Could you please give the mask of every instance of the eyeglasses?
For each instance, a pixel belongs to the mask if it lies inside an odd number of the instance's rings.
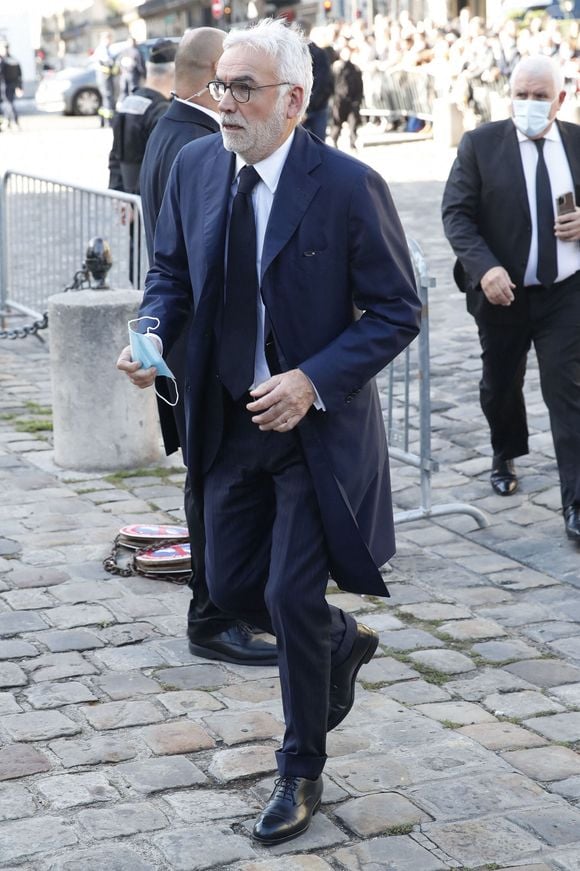
[[[282,82],[258,86],[251,86],[243,82],[232,82],[228,84],[227,83],[217,80],[208,83],[207,88],[212,98],[217,102],[221,101],[224,98],[227,91],[229,89],[234,100],[238,103],[247,103],[250,99],[252,92],[263,89],[273,87],[277,87],[292,84],[289,82]]]

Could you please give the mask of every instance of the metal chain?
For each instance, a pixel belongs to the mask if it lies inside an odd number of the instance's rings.
[[[183,573],[176,574],[170,573],[160,574],[138,568],[136,558],[142,554],[168,546],[183,543],[182,539],[169,538],[156,540],[144,547],[136,550],[128,564],[124,567],[120,566],[118,562],[119,552],[126,547],[120,542],[121,535],[116,535],[110,555],[103,560],[103,567],[108,573],[123,577],[141,576],[157,580],[164,580],[179,585],[186,585],[189,577]]]
[[[0,339],[10,339],[25,338],[30,335],[38,335],[38,332],[48,327],[48,311],[45,311],[41,317],[35,321],[22,327],[11,329],[0,329]],[[65,287],[62,292],[78,290],[91,287],[90,275],[85,265],[75,273],[71,284]]]

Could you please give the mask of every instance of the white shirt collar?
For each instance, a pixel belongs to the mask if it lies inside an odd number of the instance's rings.
[[[196,109],[207,115],[219,124],[220,120],[219,114],[212,110],[195,103],[191,102],[175,96],[174,100],[191,108]]]
[[[555,120],[554,121],[550,129],[544,136],[545,139],[557,142],[561,142],[561,138],[559,130]],[[532,140],[524,134],[516,127],[517,138],[519,143],[526,142],[532,142],[535,140]]]
[[[294,138],[295,130],[293,130],[289,137],[285,140],[281,146],[265,159],[254,164],[255,169],[272,194],[276,191],[283,168]],[[236,155],[236,170],[235,177],[237,180],[240,170],[247,164],[240,155]]]

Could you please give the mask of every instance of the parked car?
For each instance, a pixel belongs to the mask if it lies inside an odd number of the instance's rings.
[[[101,104],[101,96],[97,83],[97,62],[90,58],[88,64],[82,68],[78,66],[66,68],[58,72],[47,71],[38,86],[35,97],[36,107],[43,111],[59,111],[67,115],[83,115],[88,116],[97,114]],[[149,39],[138,45],[139,49],[145,61],[148,59],[151,48],[158,39]],[[112,56],[117,56],[130,44],[125,41],[111,45]],[[167,37],[173,41],[179,42],[178,38]]]

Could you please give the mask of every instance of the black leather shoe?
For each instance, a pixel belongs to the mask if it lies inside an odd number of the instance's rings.
[[[512,495],[518,489],[518,480],[515,471],[514,465],[512,460],[494,460],[491,472],[490,479],[493,490],[499,495],[504,496]]]
[[[568,538],[580,544],[580,505],[571,505],[564,508],[564,516],[566,533]]]
[[[189,649],[192,654],[208,659],[217,660],[243,665],[278,666],[278,661],[276,645],[263,639],[254,633],[248,625],[242,622],[235,622],[231,627],[203,640],[195,640],[189,639]]]
[[[345,718],[352,708],[354,701],[356,677],[362,665],[370,661],[378,646],[378,636],[373,630],[362,624],[358,624],[356,636],[352,651],[346,661],[331,671],[331,680],[327,731],[331,731]]]
[[[314,816],[320,807],[323,788],[322,775],[315,780],[300,777],[282,776],[275,781],[275,786],[266,806],[258,818],[253,829],[253,838],[264,845],[273,845],[285,842],[297,837],[307,831]]]

